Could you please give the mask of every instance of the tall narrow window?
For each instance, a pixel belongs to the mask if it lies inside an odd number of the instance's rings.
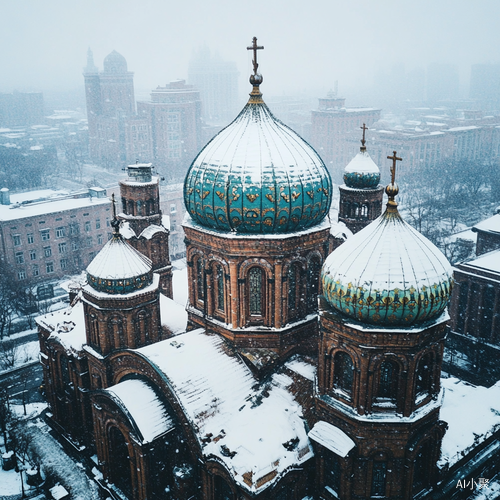
[[[418,363],[418,367],[416,373],[416,392],[417,396],[430,393],[432,389],[432,355],[429,351],[428,353],[424,355]]]
[[[296,316],[295,311],[298,305],[297,296],[297,274],[298,270],[297,268],[297,264],[291,264],[288,274],[288,280],[289,284],[288,291],[288,298],[289,296],[288,304],[290,311],[290,316]]]
[[[384,361],[380,367],[380,374],[378,392],[378,398],[389,399],[395,401],[397,397],[397,384],[399,372],[397,364],[391,361]]]
[[[339,460],[337,456],[333,453],[329,451],[325,451],[324,462],[324,486],[333,489],[338,495],[340,488],[340,484],[341,472]]]
[[[249,309],[250,315],[257,316],[263,316],[263,292],[262,288],[263,284],[263,270],[257,267],[254,267],[250,269],[248,276],[249,282]]]
[[[414,461],[413,488],[414,492],[417,492],[429,485],[430,479],[429,471],[431,462],[432,451],[430,442],[426,440],[426,442],[420,449]]]
[[[216,277],[217,299],[217,307],[220,311],[224,311],[224,275],[222,267],[220,265],[216,265]]]
[[[351,357],[347,353],[343,352],[338,352],[334,358],[334,387],[343,391],[349,394],[352,392],[353,378],[354,368],[353,363]]]
[[[196,279],[197,287],[196,285],[197,293],[197,299],[201,301],[205,300],[204,299],[204,290],[203,267],[203,263],[201,258],[196,259]]]
[[[386,484],[386,478],[387,466],[386,462],[380,461],[375,461],[373,464],[372,475],[372,479],[371,496],[376,496],[381,497],[385,496]]]
[[[308,307],[310,311],[316,309],[317,305],[317,297],[319,290],[319,278],[321,269],[320,258],[315,257],[310,260],[308,268]]]

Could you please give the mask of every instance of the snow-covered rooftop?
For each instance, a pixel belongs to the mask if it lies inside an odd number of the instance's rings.
[[[474,231],[481,231],[500,234],[500,213],[493,216],[476,224],[473,228]]]
[[[136,425],[136,429],[140,432],[139,438],[144,443],[150,442],[174,428],[174,424],[165,407],[152,388],[143,381],[139,380],[131,379],[119,383],[109,388],[105,389],[118,404],[126,409]]]
[[[313,456],[302,418],[302,409],[286,386],[293,381],[284,374],[275,375],[270,383],[258,385],[249,369],[238,356],[234,355],[219,336],[206,334],[203,330],[194,330],[164,341],[136,350],[157,366],[166,375],[186,414],[192,423],[206,456],[216,455],[234,476],[235,481],[248,490],[255,492],[270,486],[287,467],[298,465]]]
[[[493,250],[476,258],[465,263],[466,266],[470,267],[474,267],[486,270],[495,272],[500,273],[500,250]]]
[[[341,457],[345,457],[356,444],[340,429],[324,421],[319,421],[314,425],[313,429],[309,432],[308,436],[315,441]]]
[[[50,190],[45,190],[27,193],[10,194],[11,205],[0,205],[0,219],[5,221],[36,216],[92,206],[110,204],[110,200],[107,198],[86,197],[74,198],[67,195]],[[21,203],[33,200],[33,203]]]
[[[500,427],[500,381],[489,388],[473,385],[452,377],[445,379],[441,379],[441,383],[444,388],[444,398],[440,413],[440,418],[448,423],[449,427],[443,439],[441,458],[439,464],[443,467],[447,462],[450,466],[459,461],[468,450],[482,442]]]

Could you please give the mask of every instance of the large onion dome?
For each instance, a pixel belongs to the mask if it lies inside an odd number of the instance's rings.
[[[194,221],[206,227],[222,231],[234,231],[240,233],[287,233],[305,229],[316,225],[323,220],[329,210],[331,202],[331,179],[322,160],[312,147],[291,129],[275,118],[262,99],[259,86],[262,81],[261,75],[255,73],[250,80],[254,86],[248,103],[234,121],[213,138],[202,150],[194,160],[186,176],[184,187],[184,197],[187,210]]]
[[[398,211],[394,197],[397,193],[397,187],[394,182],[385,189],[390,198],[385,213],[369,225],[350,238],[329,255],[324,264],[322,271],[323,294],[332,307],[349,317],[363,322],[384,326],[405,326],[417,324],[438,317],[447,306],[452,290],[452,269],[447,259],[437,247],[403,220]]]
[[[115,230],[112,237],[91,262],[87,268],[87,280],[90,286],[99,292],[103,292],[111,294],[124,294],[133,292],[144,288],[152,283],[153,277],[151,260],[136,250],[124,240],[118,229],[119,222],[115,218],[112,222]]]

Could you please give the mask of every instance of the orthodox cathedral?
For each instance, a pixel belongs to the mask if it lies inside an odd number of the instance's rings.
[[[263,99],[257,60],[258,41],[254,37],[250,99],[236,119],[205,146],[189,168],[184,185],[188,286],[188,302],[185,310],[172,300],[172,271],[168,256],[168,235],[159,206],[158,180],[149,163],[129,166],[128,179],[121,182],[122,213],[114,212],[112,237],[87,268],[87,284],[71,290],[70,308],[37,318],[45,385],[52,421],[64,436],[94,453],[95,478],[112,498],[189,500],[293,500],[450,498],[464,467],[470,472],[476,453],[450,464],[442,460],[448,423],[441,419],[443,396],[441,368],[448,321],[447,306],[453,283],[451,266],[439,250],[404,221],[398,211],[396,175],[397,153],[390,157],[392,181],[385,189],[388,201],[383,212],[379,170],[366,151],[363,128],[362,148],[345,170],[345,185],[340,187],[339,221],[355,233],[330,253],[332,182],[322,159],[303,139],[273,116]]]

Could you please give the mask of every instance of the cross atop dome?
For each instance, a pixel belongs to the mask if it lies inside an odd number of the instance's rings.
[[[258,46],[257,43],[257,37],[253,37],[253,42],[251,46],[247,47],[247,50],[253,50],[253,63],[254,75],[257,75],[258,64],[257,61],[257,50],[264,49],[264,46]]]
[[[396,170],[396,161],[402,161],[403,158],[397,157],[397,152],[393,150],[393,155],[386,158],[393,161],[391,168],[391,183],[386,187],[385,191],[389,198],[388,206],[396,207],[397,203],[394,198],[398,194],[399,190],[398,186],[395,182]]]
[[[264,46],[257,45],[257,37],[253,37],[252,45],[247,47],[247,50],[253,50],[253,58],[252,60],[254,73],[250,77],[250,82],[254,87],[258,87],[262,83],[263,79],[262,75],[257,73],[258,68],[257,57],[257,50],[264,49]]]
[[[368,128],[364,122],[362,127],[360,127],[363,131],[363,133],[361,141],[362,147],[361,145],[360,151],[364,152],[365,150],[366,152],[366,145],[365,147],[366,142],[365,137],[365,133]]]
[[[113,218],[110,224],[113,228],[113,236],[115,237],[119,237],[120,235],[119,229],[120,223],[118,219],[117,220],[116,207],[116,202],[114,193],[113,192],[111,198],[112,206],[112,210]]]

